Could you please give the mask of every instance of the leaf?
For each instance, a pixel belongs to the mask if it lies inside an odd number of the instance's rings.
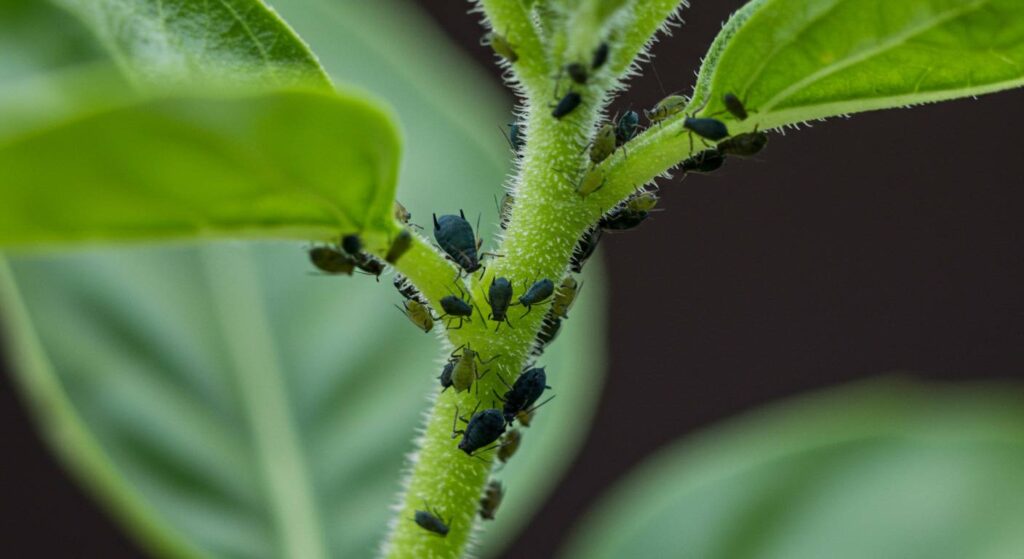
[[[977,95],[1024,85],[1024,4],[1016,0],[885,0],[755,0],[740,10],[725,26],[707,56],[696,86],[698,101],[707,100],[706,114],[724,113],[723,94],[735,93],[753,113],[751,122],[767,128],[838,115]]]
[[[278,16],[257,0],[52,0],[75,15],[88,26],[125,73],[141,86],[200,83],[204,85],[275,87],[301,85],[329,86],[329,82],[312,53]]]
[[[1019,528],[1024,511],[1024,395],[1019,386],[939,386],[875,382],[813,396],[753,413],[662,452],[629,476],[583,522],[564,557],[630,557],[838,559],[887,558],[913,559],[1008,558],[1018,555],[1024,541]]]
[[[343,231],[368,230],[386,234],[394,227],[390,218],[400,147],[392,121],[377,107],[356,96],[295,91],[242,97],[177,97],[157,99],[89,115],[0,143],[0,244],[12,245],[75,241],[274,236],[307,240],[332,237]]]

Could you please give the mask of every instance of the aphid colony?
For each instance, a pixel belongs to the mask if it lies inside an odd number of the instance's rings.
[[[512,281],[504,277],[493,277],[483,298],[491,310],[485,315],[456,282],[459,293],[452,293],[439,299],[442,314],[436,317],[425,298],[401,274],[395,274],[394,285],[404,299],[399,309],[420,331],[431,332],[437,320],[444,320],[446,329],[459,329],[476,314],[485,322],[496,322],[495,333],[504,325],[513,328],[509,315],[512,306],[524,307],[519,319],[531,313],[535,306],[545,305],[547,309],[531,353],[538,357],[554,339],[582,287],[570,273],[557,284],[550,278],[540,278],[524,286],[518,297]],[[515,424],[528,428],[537,409],[551,400],[553,396],[537,404],[548,386],[545,368],[530,365],[510,384],[496,372],[506,391],[492,394],[502,406],[479,410],[479,403],[466,419],[456,408],[451,438],[460,438],[457,448],[472,457],[495,449],[499,462],[506,464],[518,450],[523,436]],[[682,117],[680,134],[689,134],[691,146],[695,136],[708,147],[680,163],[683,172],[711,173],[722,166],[727,155],[749,157],[766,147],[768,136],[756,130],[731,137],[724,121],[688,114]],[[383,261],[364,252],[359,235],[345,235],[338,245],[313,247],[309,252],[310,261],[323,273],[350,275],[356,270],[379,278],[386,264],[394,264],[413,244],[413,236],[406,228],[391,242]],[[646,220],[659,202],[656,191],[639,189],[608,212],[578,240],[570,262],[570,272],[579,274],[605,232],[634,229]],[[628,158],[627,146],[641,130],[639,113],[629,110],[599,127],[588,147],[589,169],[585,169],[574,189],[582,199],[602,188],[606,181],[598,166],[621,148]],[[458,214],[433,215],[433,235],[438,246],[459,270],[456,278],[481,270],[482,243],[461,210]],[[451,388],[457,393],[467,392],[491,371],[485,367],[501,356],[485,358],[467,344],[452,352],[438,377],[442,393]],[[607,42],[596,47],[588,64],[572,61],[562,69],[570,81],[570,89],[555,102],[550,116],[560,120],[572,114],[584,101],[584,95],[572,87],[583,86],[606,64],[610,54]],[[685,96],[669,95],[643,114],[652,126],[662,126],[665,121],[682,113],[691,101]],[[427,532],[444,538],[450,531],[451,520],[443,518],[439,511],[426,506],[424,510],[417,510],[411,520]],[[505,493],[501,482],[491,479],[479,501],[479,513],[482,519],[493,520]],[[502,35],[492,32],[483,41],[510,65],[518,61],[515,45]],[[524,129],[520,123],[510,123],[506,137],[513,152],[518,156],[525,145]],[[722,97],[725,110],[740,122],[750,115],[741,101],[732,93]],[[515,199],[508,193],[498,202],[499,224],[504,230],[509,224]],[[408,226],[410,213],[396,201],[395,218]]]

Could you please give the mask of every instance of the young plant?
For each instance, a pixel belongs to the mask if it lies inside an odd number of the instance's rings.
[[[478,245],[472,221],[458,215],[458,201],[437,200],[436,217],[419,229],[396,218],[395,195],[401,148],[392,116],[362,95],[336,91],[316,58],[276,15],[256,0],[211,4],[191,0],[94,3],[62,0],[57,3],[99,40],[82,55],[90,61],[49,84],[89,109],[67,119],[67,105],[42,106],[7,128],[0,149],[0,241],[13,249],[88,242],[272,238],[311,241],[339,261],[318,267],[329,272],[386,263],[410,282],[425,309],[406,308],[421,329],[438,331],[453,382],[449,390],[437,384],[382,554],[394,558],[465,556],[479,524],[479,510],[505,433],[549,393],[559,394],[563,381],[554,369],[533,389],[522,388],[549,338],[569,309],[567,291],[580,264],[580,240],[640,220],[653,203],[644,189],[672,171],[711,170],[733,155],[751,155],[763,147],[766,132],[817,119],[993,92],[1024,84],[1024,9],[1018,0],[753,0],[728,20],[706,56],[691,95],[674,97],[648,110],[649,126],[636,134],[632,123],[610,122],[605,109],[633,74],[644,71],[651,43],[676,22],[683,2],[673,0],[480,0],[485,35],[518,98],[516,171],[507,182],[511,203],[501,240]],[[259,435],[253,446],[262,465],[278,556],[314,558],[333,556],[331,538],[311,482],[288,398],[289,378],[276,364],[267,312],[244,303],[259,287],[252,263],[235,255],[209,252],[204,265],[239,282],[211,281],[213,305],[246,324],[246,335],[225,335],[226,359],[252,376],[241,380],[240,407]],[[183,542],[149,520],[149,502],[121,494],[115,502],[162,551],[183,556],[215,556],[230,545],[201,538]],[[24,369],[50,369],[10,271],[2,281],[19,365]],[[67,451],[100,486],[118,476],[99,445],[81,433]],[[77,433],[83,429],[71,406],[56,397],[51,372],[26,380],[27,388],[55,411],[49,422]],[[505,284],[512,289],[506,313],[498,305]],[[341,240],[358,234],[359,251]],[[18,17],[35,18],[34,8],[24,8]],[[440,318],[429,328],[423,314]],[[470,310],[461,314],[452,297]],[[150,157],[131,157],[142,148]],[[543,408],[533,422],[545,422]]]

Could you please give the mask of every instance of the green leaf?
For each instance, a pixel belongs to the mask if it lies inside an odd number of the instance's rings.
[[[81,117],[38,132],[23,134],[0,144],[0,244],[14,245],[75,241],[237,237],[330,238],[343,231],[376,231],[382,242],[394,226],[391,213],[400,148],[393,122],[379,108],[356,96],[295,91],[242,97],[179,97],[156,99]]]
[[[711,95],[705,113],[724,113],[723,94],[735,93],[753,113],[750,122],[768,128],[837,115],[978,95],[1024,85],[1024,2],[1009,0],[755,0],[739,11],[725,26],[705,60],[697,86],[698,102]]]
[[[750,414],[664,451],[639,468],[585,519],[564,556],[594,559],[621,557],[840,559],[887,558],[914,559],[1007,559],[1019,555],[1024,539],[1020,529],[1024,508],[1024,393],[1019,386],[939,386],[876,382],[813,396]]]
[[[313,55],[288,26],[259,0],[52,0],[78,17],[94,34],[110,55],[133,81],[142,86],[181,84],[272,87],[299,85],[329,86],[329,81]]]

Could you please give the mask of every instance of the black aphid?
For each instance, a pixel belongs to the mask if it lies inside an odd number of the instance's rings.
[[[469,455],[495,442],[505,432],[506,424],[503,414],[500,410],[491,408],[483,410],[472,414],[471,418],[467,421],[463,418],[458,416],[458,412],[456,408],[456,419],[466,423],[465,429],[460,430],[456,429],[457,422],[453,419],[453,438],[462,434],[462,438],[457,447]]]
[[[314,247],[309,250],[309,257],[312,264],[319,270],[327,274],[331,274],[352,275],[355,268],[355,262],[347,255],[331,247]]]
[[[607,61],[610,49],[608,42],[602,42],[595,50],[592,57],[591,68],[594,70],[601,68]]]
[[[706,117],[701,118],[695,117],[686,117],[683,122],[683,128],[692,132],[705,139],[713,141],[719,141],[728,138],[729,134],[726,124],[717,119]]]
[[[546,373],[543,367],[529,369],[521,374],[506,393],[500,398],[503,403],[503,414],[507,423],[511,424],[519,412],[530,409],[543,393],[545,389],[550,388],[546,383]]]
[[[636,136],[639,128],[639,115],[636,111],[628,110],[616,121],[615,130],[617,146],[621,146]]]
[[[460,210],[460,215],[451,215],[433,216],[435,239],[444,252],[462,269],[469,274],[481,268],[477,248],[477,242],[471,224],[464,218],[464,213]]]
[[[765,148],[768,142],[768,135],[763,132],[756,132],[745,133],[734,136],[723,141],[717,145],[717,149],[723,153],[740,156],[747,157],[755,155]]]
[[[723,98],[723,102],[728,112],[737,119],[741,121],[749,117],[744,105],[737,96],[731,93],[726,93]]]
[[[438,379],[442,387],[442,392],[443,392],[453,385],[452,374],[455,366],[458,360],[454,357],[446,363]]]
[[[577,62],[569,63],[565,68],[566,72],[575,83],[582,85],[586,84],[589,76],[586,66],[584,64]]]
[[[552,116],[557,119],[560,119],[569,114],[581,104],[582,98],[580,94],[571,90],[557,103],[552,112]]]
[[[341,246],[346,253],[353,256],[361,253],[363,245],[360,236],[357,234],[351,234],[343,237],[341,241]]]
[[[447,536],[449,532],[449,523],[442,520],[439,513],[435,510],[416,510],[413,519],[417,525],[428,531],[443,537]]]
[[[533,283],[523,295],[519,297],[518,302],[527,308],[527,312],[522,315],[524,316],[530,312],[533,306],[543,302],[549,298],[554,293],[554,284],[550,279],[544,278]]]
[[[448,329],[457,329],[462,327],[464,321],[471,321],[470,317],[472,316],[473,308],[471,304],[455,295],[449,295],[441,298],[440,301],[441,306],[445,314],[440,318],[444,318],[449,316],[457,318],[459,322],[458,326],[453,328],[448,324]]]
[[[710,173],[720,168],[725,163],[725,155],[717,149],[713,148],[701,152],[683,161],[681,167],[684,172]]]
[[[405,254],[412,246],[413,242],[412,234],[407,229],[403,229],[396,237],[392,243],[385,257],[385,261],[390,264],[395,264],[401,256]]]
[[[490,320],[499,322],[498,328],[502,322],[508,323],[507,312],[510,305],[513,294],[513,288],[511,282],[506,277],[493,278],[488,291],[487,301],[491,308]]]

